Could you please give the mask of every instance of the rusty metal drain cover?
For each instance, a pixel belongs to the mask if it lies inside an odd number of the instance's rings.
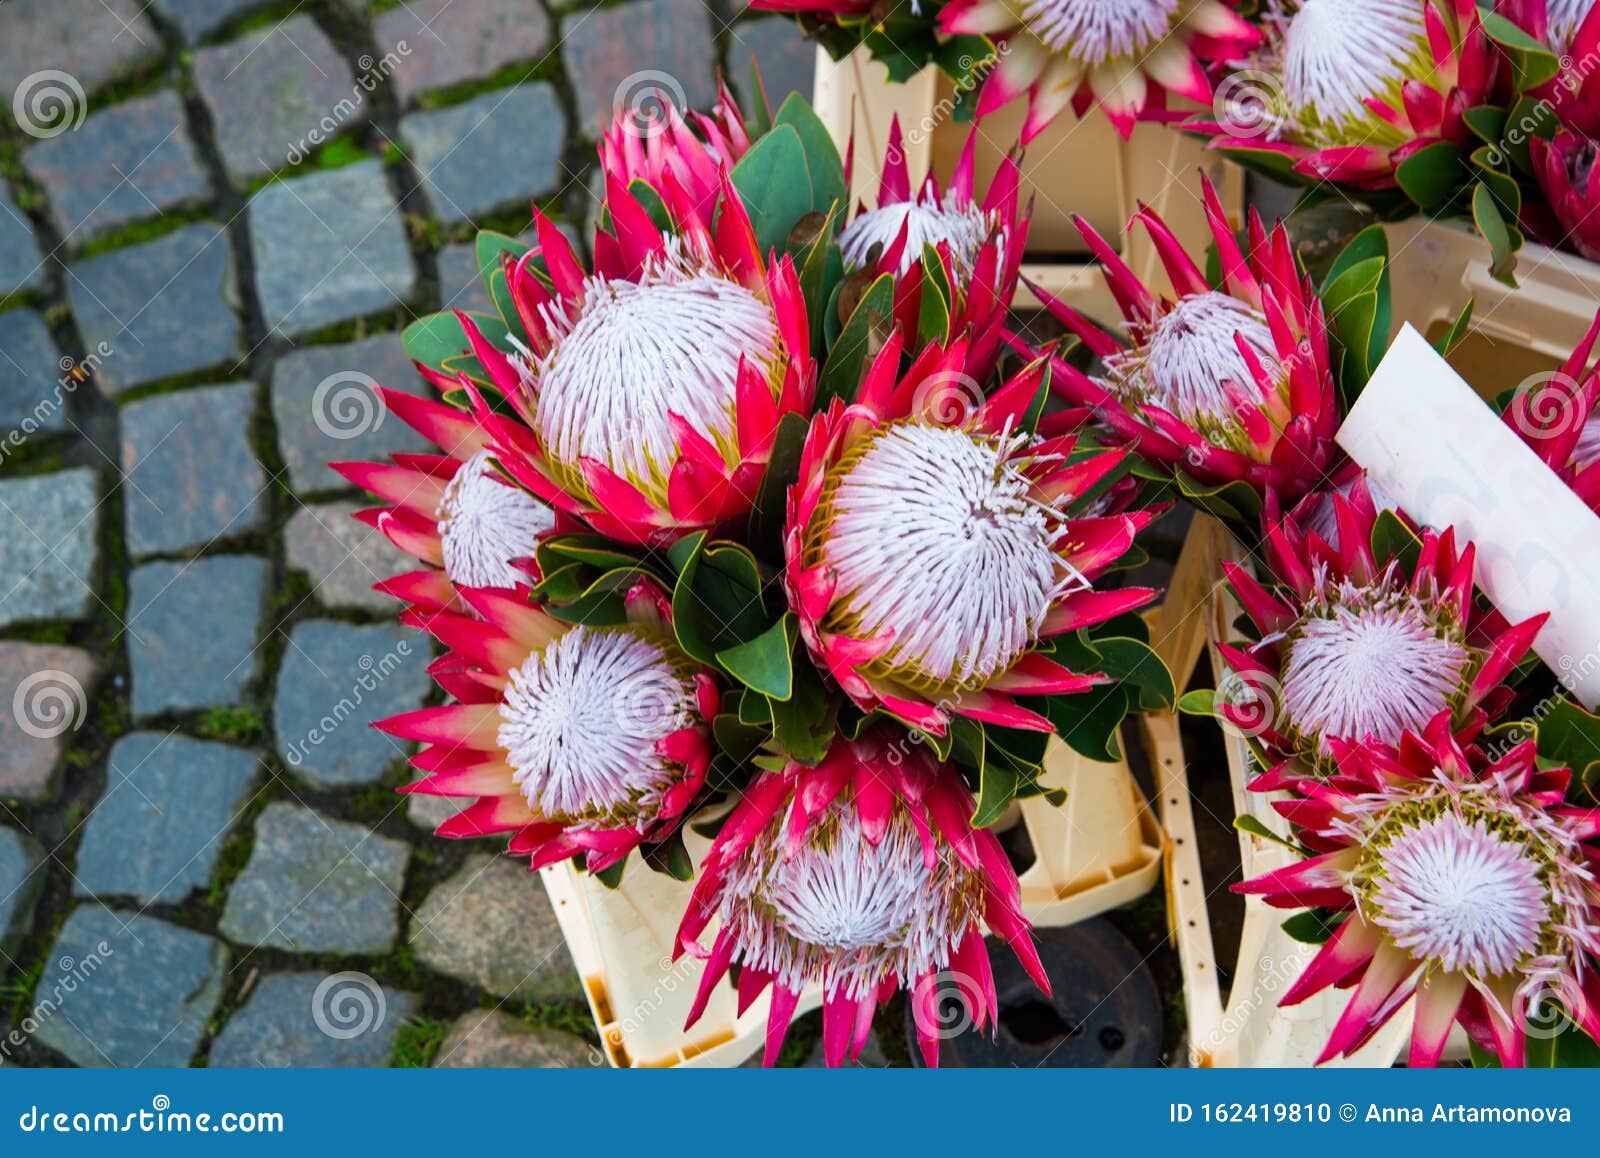
[[[941,976],[938,1005],[941,1030],[940,1065],[953,1068],[1044,1067],[1132,1067],[1160,1064],[1164,1016],[1157,989],[1138,952],[1109,921],[1095,919],[1067,927],[1034,930],[1038,951],[1054,992],[1050,998],[1041,993],[1004,942],[990,937],[988,943],[999,1007],[995,1036],[973,1030],[961,978],[949,973]],[[921,1065],[913,1004],[908,1002],[906,1034],[913,1063]]]

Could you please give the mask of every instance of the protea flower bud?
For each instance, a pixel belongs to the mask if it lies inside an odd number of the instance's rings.
[[[1502,418],[1545,463],[1596,513],[1600,515],[1600,428],[1600,364],[1591,369],[1588,365],[1600,333],[1599,313],[1586,334],[1557,373],[1532,377],[1514,392]]]
[[[625,189],[637,180],[660,189],[669,173],[689,199],[709,229],[724,176],[751,147],[743,114],[724,83],[720,85],[718,103],[710,115],[692,112],[687,121],[669,100],[647,121],[642,122],[633,110],[620,110],[603,136],[598,149],[603,172],[614,175]]]
[[[1042,385],[1044,363],[1031,364],[986,400],[967,393],[964,343],[927,347],[903,377],[897,376],[902,342],[897,332],[873,360],[854,405],[838,401],[814,421],[804,447],[799,479],[790,492],[785,538],[785,581],[810,653],[864,712],[882,708],[912,725],[942,736],[954,713],[1013,727],[1052,731],[1049,720],[1014,701],[1014,695],[1060,695],[1084,691],[1105,677],[1075,673],[1039,651],[1040,641],[1108,620],[1151,600],[1149,589],[1095,590],[1094,579],[1127,552],[1153,512],[1088,514],[1080,500],[1119,466],[1125,453],[1113,449],[1073,460],[1074,437],[1039,439],[1020,428]]]
[[[1442,714],[1466,743],[1510,703],[1511,692],[1501,684],[1530,648],[1546,617],[1542,614],[1509,628],[1497,614],[1480,612],[1473,599],[1473,545],[1457,550],[1453,531],[1424,530],[1414,567],[1397,558],[1375,558],[1372,544],[1377,512],[1363,481],[1356,479],[1347,498],[1334,492],[1322,497],[1332,507],[1336,546],[1289,518],[1268,523],[1263,546],[1276,585],[1271,591],[1238,564],[1224,564],[1228,582],[1260,633],[1260,642],[1247,647],[1219,646],[1230,672],[1220,681],[1215,706],[1221,717],[1257,741],[1272,767],[1250,786],[1264,791],[1329,774],[1338,744],[1394,744]]]
[[[807,412],[816,381],[804,302],[791,258],[767,265],[738,195],[723,177],[716,226],[708,229],[670,172],[660,190],[677,232],[664,233],[614,175],[608,175],[608,210],[613,231],[595,234],[595,272],[584,271],[565,238],[542,213],[537,220],[539,247],[506,267],[510,292],[530,345],[510,355],[486,342],[469,316],[459,315],[473,352],[518,419],[499,413],[469,380],[436,376],[448,389],[463,385],[474,398],[477,421],[487,430],[499,465],[535,495],[604,535],[633,544],[663,546],[692,531],[716,528],[749,512],[771,453],[777,424],[786,412]],[[537,274],[536,257],[548,274],[548,283]]]
[[[1536,177],[1553,220],[1545,221],[1538,212],[1525,212],[1524,219],[1536,237],[1554,246],[1567,248],[1592,261],[1600,260],[1600,183],[1595,180],[1597,154],[1600,150],[1600,141],[1563,127],[1550,139],[1535,138],[1529,142]]]
[[[1096,101],[1125,138],[1148,105],[1161,109],[1167,93],[1208,104],[1213,96],[1204,63],[1239,58],[1255,47],[1260,33],[1221,0],[953,0],[940,11],[940,28],[944,33],[988,35],[1001,46],[999,58],[979,95],[978,116],[982,118],[1026,91],[1030,103],[1020,139],[1026,145],[1071,103],[1079,113]]]
[[[1600,810],[1572,808],[1562,803],[1572,776],[1567,769],[1539,769],[1531,740],[1484,768],[1452,738],[1449,715],[1440,715],[1421,734],[1407,733],[1398,747],[1337,743],[1338,778],[1308,787],[1308,798],[1277,804],[1319,854],[1234,887],[1280,908],[1321,908],[1346,917],[1282,1000],[1290,1006],[1334,985],[1354,990],[1318,1061],[1326,1061],[1359,1050],[1413,995],[1417,1001],[1408,1062],[1412,1067],[1437,1065],[1452,1025],[1459,1022],[1473,1039],[1508,1066],[1523,1065],[1529,1015],[1549,1016],[1542,1007],[1555,1002],[1589,1035],[1600,1040],[1600,990],[1593,963],[1600,950],[1600,895],[1592,872],[1600,856]]]
[[[895,277],[894,316],[903,333],[918,333],[923,307],[925,246],[933,246],[939,257],[941,283],[950,287],[948,335],[967,334],[968,374],[981,380],[992,370],[1003,338],[1006,316],[1016,290],[1029,219],[1018,207],[1020,177],[1015,158],[1007,157],[999,167],[981,204],[974,197],[976,128],[970,134],[949,184],[943,193],[931,172],[914,196],[911,190],[901,128],[897,117],[893,119],[875,207],[860,207],[838,236],[847,271],[867,269]],[[853,140],[846,170],[853,164]]]
[[[683,655],[674,641],[666,597],[648,585],[639,585],[626,594],[627,622],[613,626],[590,627],[565,624],[530,602],[528,590],[460,589],[477,617],[447,613],[411,617],[451,650],[429,669],[456,702],[401,714],[375,725],[390,735],[427,744],[411,762],[428,776],[402,791],[450,797],[478,797],[477,801],[438,827],[441,837],[472,837],[511,832],[510,853],[530,856],[534,869],[582,853],[591,872],[619,863],[635,846],[664,839],[681,823],[704,784],[713,749],[709,726],[719,707],[719,692],[710,675]]]
[[[1128,326],[1128,347],[1062,302],[1036,290],[1045,307],[1101,360],[1105,372],[1095,377],[1059,358],[1052,359],[1052,389],[1071,403],[1092,407],[1100,420],[1149,462],[1183,471],[1208,486],[1240,481],[1290,502],[1321,485],[1338,452],[1333,440],[1341,419],[1323,308],[1308,277],[1303,275],[1281,222],[1269,236],[1253,210],[1249,218],[1249,254],[1241,251],[1213,186],[1205,181],[1204,202],[1221,263],[1222,287],[1215,290],[1159,217],[1145,208],[1137,216],[1156,246],[1177,296],[1166,300],[1141,283],[1109,243],[1081,218],[1077,225],[1096,256]]]
[[[697,1021],[714,986],[737,963],[740,1013],[771,986],[765,1061],[775,1062],[802,990],[811,981],[823,988],[823,1051],[829,1067],[859,1055],[866,1042],[876,1007],[902,988],[909,992],[923,1055],[929,1066],[938,1062],[937,973],[957,970],[973,1025],[992,1024],[997,1004],[982,927],[1007,941],[1041,989],[1050,989],[1023,917],[1017,878],[995,835],[968,823],[975,804],[955,768],[939,764],[904,733],[884,726],[853,740],[838,739],[817,768],[795,765],[763,774],[746,790],[708,853],[678,935],[680,948],[709,958],[688,1023]],[[714,917],[721,920],[709,951],[698,940]]]
[[[1249,123],[1231,123],[1226,109],[1216,110],[1217,119],[1191,121],[1186,128],[1216,137],[1216,147],[1248,153],[1279,154],[1303,177],[1373,190],[1394,188],[1399,164],[1441,139],[1474,148],[1477,142],[1463,120],[1464,112],[1487,101],[1494,81],[1497,54],[1482,26],[1476,0],[1300,0],[1270,0],[1262,21],[1267,34],[1260,53],[1240,75],[1239,86],[1260,90],[1248,94]]]
[[[329,464],[344,477],[393,505],[358,512],[356,517],[380,530],[399,547],[430,566],[394,577],[375,586],[425,612],[467,609],[455,594],[455,587],[513,587],[529,581],[531,562],[540,537],[552,530],[555,520],[553,510],[502,476],[493,463],[486,434],[468,413],[401,392],[378,388],[386,409],[441,448],[440,455],[403,454],[386,463],[350,462]]]

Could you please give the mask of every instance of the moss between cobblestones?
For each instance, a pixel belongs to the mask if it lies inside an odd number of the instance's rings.
[[[171,210],[158,217],[119,228],[98,237],[88,243],[73,256],[74,262],[83,262],[111,251],[152,241],[175,232],[185,226],[211,218],[213,211],[209,204]]]
[[[196,723],[194,729],[195,735],[202,739],[220,741],[240,746],[246,746],[263,741],[266,722],[259,712],[243,707],[215,707],[204,712]]]
[[[548,82],[563,73],[558,44],[552,47],[537,61],[520,62],[504,67],[489,77],[465,82],[420,94],[414,102],[414,108],[420,111],[430,111],[464,103],[477,96],[526,83]]]
[[[427,1017],[415,1016],[406,1021],[397,1032],[393,1058],[394,1068],[426,1068],[430,1067],[449,1030],[449,1025],[443,1021]]]

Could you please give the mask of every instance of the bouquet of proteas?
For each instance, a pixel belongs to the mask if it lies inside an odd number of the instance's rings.
[[[416,792],[473,800],[438,829],[447,837],[502,837],[535,868],[570,859],[608,882],[645,867],[695,882],[679,934],[680,951],[709,957],[701,999],[736,964],[742,1008],[770,989],[770,1062],[806,985],[821,987],[829,1064],[861,1050],[876,1007],[899,989],[931,1004],[935,974],[950,967],[973,979],[978,1025],[995,1016],[984,929],[1006,939],[1043,986],[1013,870],[990,828],[1018,795],[1033,794],[1052,734],[1103,757],[1127,711],[1171,700],[1171,679],[1149,648],[1139,610],[1156,592],[1117,584],[1115,570],[1140,558],[1133,540],[1152,517],[1126,451],[1057,426],[1045,358],[1001,370],[1002,328],[1024,242],[1012,165],[978,199],[969,155],[942,190],[931,181],[914,190],[892,151],[875,208],[845,207],[846,166],[815,115],[798,97],[748,123],[726,95],[714,116],[617,125],[606,137],[604,215],[586,258],[541,214],[534,246],[486,232],[477,252],[497,312],[433,314],[406,330],[406,346],[443,400],[385,392],[387,404],[440,451],[339,468],[388,504],[365,516],[422,565],[379,586],[406,603],[402,618],[444,645],[431,671],[449,700],[381,723],[389,734],[418,743]],[[714,841],[697,864],[682,841],[686,824]],[[917,1018],[930,1062],[938,1017]]]
[[[1600,251],[1600,231],[1589,214],[1597,202],[1590,189],[1600,110],[1600,20],[1589,0],[1265,0],[1256,18],[1264,34],[1258,47],[1218,81],[1212,110],[1184,124],[1244,165],[1306,187],[1302,204],[1311,205],[1335,197],[1363,203],[1385,218],[1421,214],[1469,220],[1491,246],[1491,272],[1509,284],[1524,234],[1593,259]]]
[[[1269,231],[1253,214],[1240,240],[1207,189],[1215,245],[1209,258],[1184,252],[1156,214],[1139,214],[1163,259],[1172,294],[1142,284],[1100,235],[1080,224],[1125,318],[1120,338],[1059,301],[1043,300],[1078,344],[1053,351],[1053,389],[1139,453],[1138,474],[1225,521],[1250,562],[1222,565],[1228,591],[1242,613],[1230,637],[1217,640],[1217,687],[1182,696],[1181,710],[1218,717],[1250,751],[1249,791],[1271,793],[1304,860],[1236,887],[1294,913],[1284,929],[1321,949],[1282,999],[1294,1005],[1332,986],[1354,990],[1328,1035],[1322,1061],[1357,1052],[1414,997],[1410,1065],[1436,1065],[1458,1023],[1483,1060],[1523,1065],[1535,1040],[1540,1062],[1592,1064],[1600,1031],[1600,813],[1593,794],[1600,725],[1529,652],[1546,616],[1510,625],[1474,591],[1475,548],[1449,528],[1420,527],[1369,486],[1332,437],[1387,343],[1390,319],[1382,230],[1374,226],[1352,240],[1318,286],[1301,270],[1282,225]],[[1592,507],[1595,503],[1600,372],[1589,368],[1600,319],[1558,373],[1514,393],[1504,419]],[[1284,841],[1248,817],[1240,827]],[[1446,347],[1466,326],[1466,315],[1441,340]]]

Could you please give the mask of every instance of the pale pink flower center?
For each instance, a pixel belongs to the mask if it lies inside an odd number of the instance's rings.
[[[1540,879],[1539,864],[1524,847],[1491,831],[1481,819],[1470,822],[1452,810],[1395,836],[1379,855],[1379,873],[1370,896],[1374,922],[1386,929],[1395,943],[1419,962],[1436,962],[1447,971],[1465,970],[1480,978],[1506,975],[1539,949],[1541,931],[1550,914],[1547,892]]]
[[[1022,0],[1020,10],[1027,29],[1054,51],[1088,63],[1101,63],[1115,58],[1144,55],[1170,31],[1181,0]]]

